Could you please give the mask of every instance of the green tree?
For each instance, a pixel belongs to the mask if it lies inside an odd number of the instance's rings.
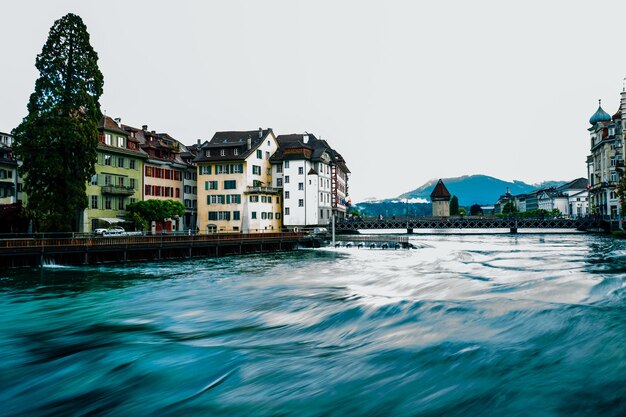
[[[98,101],[103,91],[103,76],[97,65],[98,56],[90,44],[87,29],[79,16],[70,13],[55,22],[50,31],[46,42],[36,60],[36,67],[40,74],[28,104],[28,114],[12,133],[15,137],[15,151],[24,163],[21,169],[24,180],[24,189],[28,197],[28,207],[41,231],[63,231],[78,230],[82,212],[87,206],[86,183],[95,173],[96,151],[98,139],[97,125],[102,115]]]
[[[505,203],[502,209],[502,213],[504,214],[508,214],[517,212],[517,210],[513,202],[512,201],[508,201],[510,202]]]
[[[132,203],[127,205],[126,210],[128,214],[128,218],[141,228],[146,230],[152,222],[162,222],[168,219],[177,219],[185,214],[185,207],[180,201],[172,200],[163,200],[151,199]]]
[[[457,195],[453,195],[450,201],[450,215],[454,216],[459,214],[459,205],[458,198],[455,196]]]
[[[483,215],[483,211],[480,205],[479,204],[475,204],[470,207],[470,215],[475,216],[479,215]]]

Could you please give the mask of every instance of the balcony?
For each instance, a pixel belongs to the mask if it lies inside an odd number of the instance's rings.
[[[134,194],[136,190],[132,187],[123,186],[105,185],[107,186],[102,186],[101,191],[102,194],[115,195],[124,195],[129,196]]]
[[[272,187],[256,186],[248,186],[246,191],[243,193],[248,194],[273,194],[277,195],[281,194],[281,189]]]

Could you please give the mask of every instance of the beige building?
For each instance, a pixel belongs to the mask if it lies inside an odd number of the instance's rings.
[[[439,180],[430,196],[432,204],[432,216],[437,217],[446,217],[450,216],[450,203],[451,195],[445,186],[441,179]]]
[[[272,129],[260,129],[256,131],[241,131],[217,132],[210,141],[204,143],[198,147],[195,162],[198,167],[198,202],[197,207],[199,228],[202,233],[225,232],[245,232],[280,231],[282,223],[281,212],[281,190],[272,186],[272,181],[270,157],[276,152],[278,145]]]

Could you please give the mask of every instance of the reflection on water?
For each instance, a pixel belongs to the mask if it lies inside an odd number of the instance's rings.
[[[0,401],[3,415],[53,416],[62,415],[260,415],[335,416],[358,415],[429,416],[626,416],[626,241],[578,235],[470,236],[418,236],[411,238],[420,249],[409,251],[342,249],[310,250],[293,253],[120,266],[73,267],[53,266],[40,270],[0,272]]]

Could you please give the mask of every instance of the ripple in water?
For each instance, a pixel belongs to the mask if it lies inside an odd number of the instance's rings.
[[[111,415],[372,416],[626,416],[626,260],[626,242],[584,235],[516,236],[412,236],[418,250],[321,249],[282,254],[114,266],[45,268],[41,270],[2,272],[0,300],[0,398],[3,416]]]

